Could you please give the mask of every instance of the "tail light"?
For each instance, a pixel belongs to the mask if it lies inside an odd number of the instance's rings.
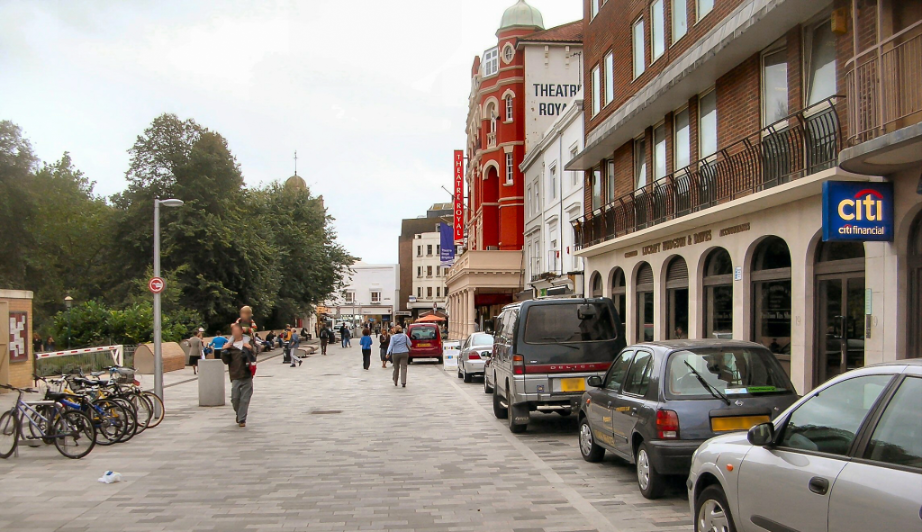
[[[482,358],[481,357],[478,353],[472,352],[470,353],[469,354],[469,360],[479,360]]]
[[[134,385],[137,386],[141,386],[141,382],[136,379],[134,379],[133,382]]]
[[[659,439],[679,439],[679,421],[677,413],[675,411],[667,410],[658,410],[656,416],[657,435]]]
[[[513,373],[516,375],[525,375],[525,370],[524,357],[521,355],[515,355],[512,357],[513,367]]]

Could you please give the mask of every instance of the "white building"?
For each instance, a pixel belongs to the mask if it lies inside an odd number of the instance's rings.
[[[398,299],[398,267],[393,264],[370,264],[360,261],[352,265],[353,273],[345,279],[346,286],[340,295],[325,305],[327,314],[335,320],[337,325],[341,322],[356,325],[369,321],[380,324],[392,322],[396,303]]]
[[[416,234],[413,241],[412,278],[412,291],[409,295],[408,307],[414,319],[430,313],[434,308],[443,312],[446,310],[447,288],[445,280],[446,267],[441,266],[440,259],[440,233],[436,231]]]

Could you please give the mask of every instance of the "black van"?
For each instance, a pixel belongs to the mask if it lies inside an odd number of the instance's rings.
[[[565,299],[540,299],[506,306],[496,320],[493,356],[487,369],[492,372],[494,413],[498,419],[508,419],[510,430],[515,433],[526,431],[531,412],[556,412],[564,416],[578,410],[588,377],[604,375],[617,354],[626,346],[620,318],[611,300],[607,298],[584,299],[569,298]]]

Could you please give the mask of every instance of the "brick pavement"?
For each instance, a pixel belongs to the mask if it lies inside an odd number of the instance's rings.
[[[20,458],[0,461],[0,531],[99,531],[362,530],[544,532],[690,530],[691,524],[680,480],[662,501],[647,501],[637,492],[633,468],[611,458],[600,464],[587,464],[578,454],[575,418],[538,415],[526,435],[513,435],[493,416],[480,384],[466,384],[432,364],[410,365],[408,389],[393,387],[389,371],[376,366],[362,371],[360,349],[343,350],[335,347],[326,358],[315,354],[299,368],[291,368],[275,358],[260,365],[247,428],[236,427],[230,406],[219,408],[199,408],[195,382],[179,384],[165,390],[168,416],[162,425],[125,444],[98,448],[81,461],[66,460],[52,448],[23,448]],[[108,468],[123,473],[124,482],[107,486],[95,480]]]

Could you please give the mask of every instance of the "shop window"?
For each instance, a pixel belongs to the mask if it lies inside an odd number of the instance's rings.
[[[772,236],[763,240],[758,246],[754,254],[751,271],[753,316],[752,326],[752,341],[762,344],[778,355],[790,355],[791,329],[791,257],[787,244],[780,238]]]
[[[602,279],[600,274],[598,272],[594,272],[591,281],[591,289],[590,296],[594,298],[599,298],[603,297]]]
[[[647,263],[642,263],[638,269],[635,289],[637,300],[637,311],[636,315],[637,331],[637,341],[647,342],[654,340],[654,277],[652,267]]]
[[[705,338],[732,338],[733,320],[733,269],[732,260],[729,254],[725,249],[720,248],[712,251],[706,259],[703,282],[704,292]]]
[[[784,47],[776,48],[762,55],[762,107],[763,127],[773,124],[788,116],[788,86],[787,51]]]
[[[687,0],[672,0],[672,42],[675,43],[687,33]]]
[[[908,260],[909,288],[910,292],[908,300],[908,329],[909,339],[907,353],[907,358],[913,358],[922,357],[922,214],[918,214],[914,222],[911,232]]]
[[[687,263],[682,257],[675,257],[669,263],[666,274],[667,316],[667,339],[688,339],[689,299],[689,281]]]
[[[642,18],[634,23],[632,31],[633,33],[633,78],[635,79],[645,72],[645,48],[644,23]]]
[[[611,298],[618,313],[620,322],[623,330],[625,330],[626,324],[626,284],[624,271],[620,268],[615,268],[611,276]]]

